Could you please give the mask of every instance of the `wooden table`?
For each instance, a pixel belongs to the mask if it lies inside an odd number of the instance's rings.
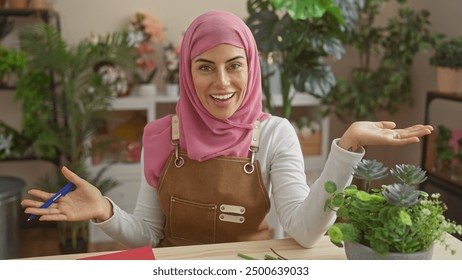
[[[160,248],[153,248],[156,259],[163,260],[170,260],[174,259],[181,260],[203,259],[210,260],[214,259],[217,260],[242,259],[236,253],[241,253],[259,259],[264,259],[265,254],[276,256],[270,249],[274,249],[277,253],[286,258],[292,260],[345,260],[346,256],[343,248],[339,248],[332,244],[326,235],[312,248],[308,249],[302,247],[292,239],[279,239],[259,241],[214,244]],[[462,242],[449,234],[447,240],[451,247],[457,251],[455,255],[451,255],[450,251],[445,251],[442,245],[436,245],[434,250],[433,259],[440,259],[444,260],[453,259],[462,260]],[[70,260],[116,252],[115,250],[110,252],[99,252],[80,254],[62,255],[28,258],[29,259],[58,260]]]

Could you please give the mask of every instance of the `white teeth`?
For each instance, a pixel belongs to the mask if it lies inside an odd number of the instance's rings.
[[[221,101],[229,99],[235,94],[233,93],[229,93],[231,94],[221,95],[211,95],[214,99],[221,100],[223,100]]]

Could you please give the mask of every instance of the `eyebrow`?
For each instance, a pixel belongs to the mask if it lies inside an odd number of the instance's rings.
[[[213,62],[213,61],[202,58],[199,58],[194,61],[195,63],[200,62],[204,62],[213,64],[216,62]],[[227,60],[226,63],[239,59],[245,59],[245,57],[238,55],[240,56],[237,56]]]

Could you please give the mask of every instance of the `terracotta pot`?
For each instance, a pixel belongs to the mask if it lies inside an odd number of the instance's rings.
[[[437,67],[437,90],[441,92],[448,93],[453,93],[462,94],[462,69],[457,69],[447,68]]]
[[[13,9],[27,9],[29,6],[29,0],[8,0],[8,8]]]
[[[49,0],[30,0],[30,8],[40,10],[45,10],[49,8],[48,1]]]

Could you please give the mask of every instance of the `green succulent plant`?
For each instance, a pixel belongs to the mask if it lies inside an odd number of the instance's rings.
[[[388,176],[388,167],[385,167],[382,163],[375,160],[370,160],[364,159],[354,168],[353,177],[365,181],[365,190],[369,190],[372,181],[382,179]]]
[[[400,184],[394,184],[385,186],[382,194],[388,203],[392,205],[398,206],[409,207],[419,203],[420,199],[421,191],[416,190],[414,187],[408,185]]]
[[[403,184],[411,186],[415,186],[425,181],[426,179],[426,171],[423,170],[419,167],[414,165],[404,164],[399,164],[395,166],[395,168],[390,170],[390,173]]]
[[[395,166],[390,172],[400,183],[385,185],[378,188],[372,188],[367,191],[360,190],[354,185],[347,186],[342,190],[338,190],[336,183],[329,181],[325,183],[325,191],[332,195],[325,203],[324,210],[333,210],[341,220],[333,224],[327,232],[333,244],[343,248],[343,242],[356,242],[370,247],[379,255],[384,256],[391,252],[406,253],[411,253],[424,250],[429,250],[435,242],[445,245],[446,250],[450,248],[445,239],[446,234],[462,233],[462,226],[444,217],[443,214],[446,209],[438,194],[428,195],[425,191],[420,191],[410,184],[422,183],[426,178],[425,172],[416,166],[400,164]],[[360,177],[367,180],[384,177],[386,168],[381,162],[364,160],[355,168]]]

